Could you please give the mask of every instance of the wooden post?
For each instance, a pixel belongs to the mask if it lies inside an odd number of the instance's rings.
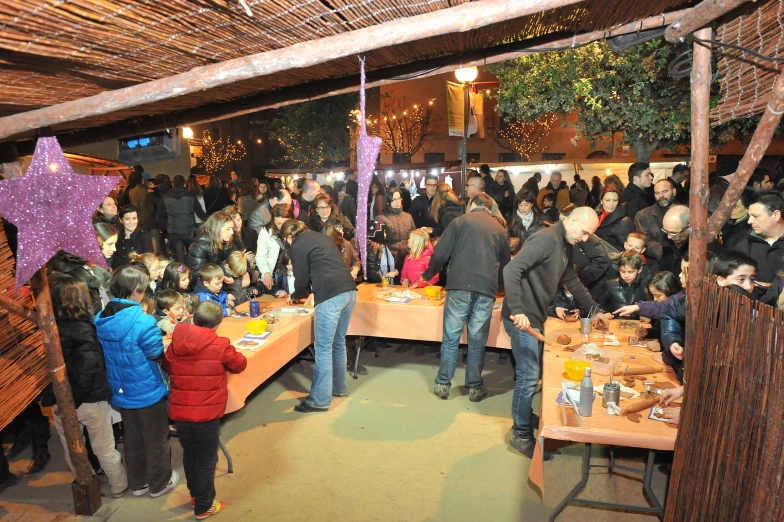
[[[39,320],[39,327],[47,357],[47,361],[68,448],[76,479],[72,484],[76,514],[91,516],[101,507],[100,487],[97,478],[93,478],[91,469],[83,442],[80,425],[78,421],[71,388],[68,380],[60,344],[58,331],[54,316],[46,271],[45,267],[38,270],[30,281]]]
[[[750,0],[705,0],[692,8],[681,18],[665,30],[665,39],[670,42],[676,42],[683,41],[686,36],[697,30],[708,25],[713,21]],[[704,39],[710,39],[710,35],[708,32],[706,37],[698,37]]]
[[[735,205],[740,198],[753,172],[763,157],[784,114],[784,72],[778,76],[774,86],[772,96],[763,114],[733,178],[719,205],[711,216],[708,225],[708,233],[710,237],[715,236],[730,216]]]
[[[705,255],[709,238],[707,231],[707,213],[709,192],[708,188],[709,124],[711,69],[711,45],[693,42],[693,62],[691,76],[691,177],[689,200],[691,233],[689,241],[689,260],[687,299],[686,339],[693,343],[694,324],[698,317],[697,308],[702,284],[706,271],[706,262]],[[695,32],[696,36],[702,39],[711,39],[712,29],[706,28]]]
[[[582,0],[534,0],[511,2],[507,0],[481,0],[376,25],[310,41],[298,43],[282,48],[195,68],[188,72],[47,107],[0,118],[0,139],[11,137],[29,130],[68,122],[161,101],[293,69],[308,67],[373,50],[408,42],[452,33],[463,32],[521,17],[582,2]]]

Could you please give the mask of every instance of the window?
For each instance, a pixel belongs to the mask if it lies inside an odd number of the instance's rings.
[[[516,153],[512,152],[500,152],[499,155],[499,162],[506,163],[517,162],[521,161],[520,155]]]
[[[467,153],[467,163],[479,163],[480,161],[480,153]]]
[[[445,154],[437,152],[424,153],[424,161],[426,164],[433,163],[441,163],[445,161]]]
[[[542,160],[545,161],[550,161],[563,160],[567,154],[563,153],[544,153],[543,151],[542,156]]]
[[[393,153],[392,162],[394,164],[407,164],[411,163],[411,155],[403,153]]]

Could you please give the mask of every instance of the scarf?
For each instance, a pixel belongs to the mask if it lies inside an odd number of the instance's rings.
[[[601,225],[605,218],[609,216],[611,214],[603,209],[599,218],[599,224],[601,227]]]
[[[523,227],[527,230],[531,226],[533,222],[534,214],[533,212],[530,212],[526,215],[521,214],[519,210],[517,211],[516,211],[518,216],[521,220]]]

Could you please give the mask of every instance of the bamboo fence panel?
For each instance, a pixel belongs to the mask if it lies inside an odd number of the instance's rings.
[[[0,430],[9,423],[30,404],[50,382],[46,364],[45,351],[37,325],[7,311],[0,306]],[[0,292],[28,307],[34,306],[31,295],[14,292],[15,283],[14,258],[8,246],[6,236],[2,226],[0,226]]]
[[[781,419],[784,408],[784,313],[706,280],[699,307],[701,318],[696,324],[695,340],[687,340],[686,382],[665,521],[672,522],[685,520],[753,522],[780,522],[784,517],[784,426]]]

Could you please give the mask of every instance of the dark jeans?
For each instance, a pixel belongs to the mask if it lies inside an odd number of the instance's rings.
[[[196,499],[194,509],[195,514],[205,513],[211,506],[215,498],[214,475],[218,457],[220,420],[216,419],[208,422],[175,422],[178,436],[183,449],[183,465],[190,495]]]
[[[33,458],[39,456],[44,457],[49,454],[48,449],[48,441],[50,434],[50,423],[49,418],[44,415],[41,410],[40,404],[37,399],[26,406],[28,407],[14,419],[11,424],[11,428],[17,438],[25,436],[24,432],[27,431],[31,438]]]
[[[161,240],[160,229],[156,228],[143,231],[142,235],[145,247],[145,249],[151,249],[152,252],[158,254],[164,251],[163,245]]]
[[[168,237],[169,239],[169,247],[179,263],[184,264],[186,260],[186,255],[191,244],[192,240],[191,234],[177,234],[169,233]]]
[[[463,290],[449,290],[447,294],[444,310],[443,321],[443,339],[441,349],[441,357],[439,371],[435,380],[436,384],[450,385],[456,371],[459,343],[464,329],[467,324],[468,353],[465,380],[465,385],[470,388],[483,386],[481,373],[484,365],[485,347],[489,333],[493,307],[495,301],[494,297]]]
[[[151,493],[158,493],[166,487],[172,475],[168,417],[168,400],[165,398],[155,404],[146,408],[134,409],[117,409],[121,415],[124,427],[124,458],[129,487],[133,490],[139,490],[148,485]]]
[[[512,351],[516,361],[515,370],[515,384],[513,396],[512,413],[514,423],[513,430],[518,437],[526,439],[534,439],[534,427],[531,422],[532,409],[531,405],[534,392],[542,373],[542,359],[544,344],[536,339],[528,333],[519,329],[508,319],[503,318],[504,327],[511,339]]]
[[[0,448],[0,486],[6,483],[10,477],[9,464],[4,452]]]

